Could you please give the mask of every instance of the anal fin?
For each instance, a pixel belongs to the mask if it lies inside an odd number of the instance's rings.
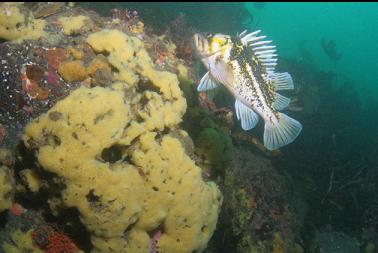
[[[284,96],[278,93],[275,93],[275,95],[274,108],[279,111],[284,109],[288,107],[290,103],[291,99]]]
[[[235,105],[236,115],[238,120],[241,120],[241,123],[242,129],[247,130],[249,130],[253,128],[257,125],[259,119],[258,114],[254,112],[254,111],[238,100],[235,101]]]

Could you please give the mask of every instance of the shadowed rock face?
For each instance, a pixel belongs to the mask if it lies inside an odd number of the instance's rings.
[[[294,205],[294,201],[291,201],[293,194],[289,186],[290,182],[289,178],[280,174],[273,166],[269,160],[243,147],[240,147],[235,150],[235,156],[230,168],[225,173],[225,184],[222,189],[224,193],[224,204],[220,219],[218,235],[223,237],[222,252],[295,252],[300,246],[295,243],[298,241],[301,222],[302,218],[299,217],[298,210],[303,211],[307,208],[300,198],[295,197],[295,206],[301,208],[288,208]]]
[[[202,31],[207,31],[229,33],[233,34],[247,27],[244,23],[252,20],[252,16],[244,6],[244,3],[213,3],[210,5],[207,3],[171,3],[167,2],[163,3],[142,3],[132,2],[130,3],[96,3],[96,5],[88,3],[80,3],[79,6],[96,10],[104,16],[110,16],[110,9],[117,8],[122,9],[126,8],[138,11],[139,15],[145,23],[151,26],[155,32],[164,32],[168,24],[172,22],[175,18],[181,14],[185,15],[188,22],[188,25]]]
[[[49,65],[47,52],[39,41],[25,41],[19,44],[13,44],[7,42],[0,44],[0,53],[1,57],[0,66],[0,131],[5,131],[2,138],[0,133],[0,144],[2,147],[13,148],[18,140],[23,129],[27,123],[49,109],[60,99],[68,94],[68,92],[78,86],[75,84],[70,86],[60,84],[56,71]],[[53,74],[57,81],[56,84],[51,84],[49,78]],[[29,81],[29,86],[27,86],[25,81],[26,77]]]

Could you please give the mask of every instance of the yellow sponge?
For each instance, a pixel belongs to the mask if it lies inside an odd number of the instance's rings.
[[[19,42],[25,39],[37,39],[45,35],[43,30],[46,24],[45,20],[38,19],[34,19],[32,15],[31,15],[26,19],[25,15],[21,12],[19,7],[23,4],[19,3],[5,2],[0,4],[0,39],[10,40],[12,41]]]
[[[12,203],[13,187],[12,183],[13,179],[11,172],[6,166],[0,166],[0,212],[1,212],[11,207]]]
[[[48,112],[26,127],[24,139],[27,146],[35,146],[39,147],[38,160],[44,169],[57,175],[65,182],[66,187],[62,194],[62,200],[65,205],[75,207],[79,210],[82,222],[91,233],[95,252],[137,252],[149,253],[151,249],[149,233],[164,226],[163,234],[157,245],[160,252],[187,252],[200,251],[204,249],[215,228],[222,197],[216,185],[202,180],[201,171],[187,155],[179,139],[173,135],[157,132],[161,119],[152,120],[155,114],[163,118],[167,112],[173,110],[169,100],[165,101],[156,93],[149,91],[148,114],[143,114],[142,120],[136,116],[140,112],[132,109],[132,100],[124,95],[126,91],[119,88],[105,88],[97,87],[90,89],[81,87],[59,102]],[[113,150],[118,158],[109,160],[104,154]]]
[[[82,29],[86,22],[90,20],[89,17],[84,16],[82,15],[78,15],[80,16],[70,17],[62,17],[57,20],[61,23],[62,27],[63,25],[63,30],[64,34],[69,35],[76,34],[74,33],[79,33],[81,29]]]

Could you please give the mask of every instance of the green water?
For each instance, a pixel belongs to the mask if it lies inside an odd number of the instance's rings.
[[[352,81],[362,96],[373,93],[376,98],[378,97],[378,75],[376,75],[377,68],[378,44],[378,3],[285,3],[281,3],[266,3],[261,9],[259,5],[251,3],[246,3],[248,9],[253,13],[254,21],[251,26],[252,29],[262,29],[264,33],[272,39],[277,46],[279,56],[297,58],[303,57],[303,50],[309,52],[318,69],[336,71],[338,83],[348,81]],[[320,42],[323,37],[326,40],[334,40],[336,43],[336,50],[342,54],[341,60],[334,62],[329,59],[322,48]]]

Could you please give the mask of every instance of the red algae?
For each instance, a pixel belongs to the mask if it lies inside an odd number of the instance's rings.
[[[37,227],[32,233],[32,237],[34,244],[47,253],[71,253],[80,252],[79,248],[76,245],[67,235],[61,232],[55,230],[50,226],[44,226]]]
[[[49,67],[51,67],[54,69],[58,69],[60,62],[64,61],[67,57],[67,53],[66,49],[60,48],[54,48],[47,50],[46,57],[47,62]]]

